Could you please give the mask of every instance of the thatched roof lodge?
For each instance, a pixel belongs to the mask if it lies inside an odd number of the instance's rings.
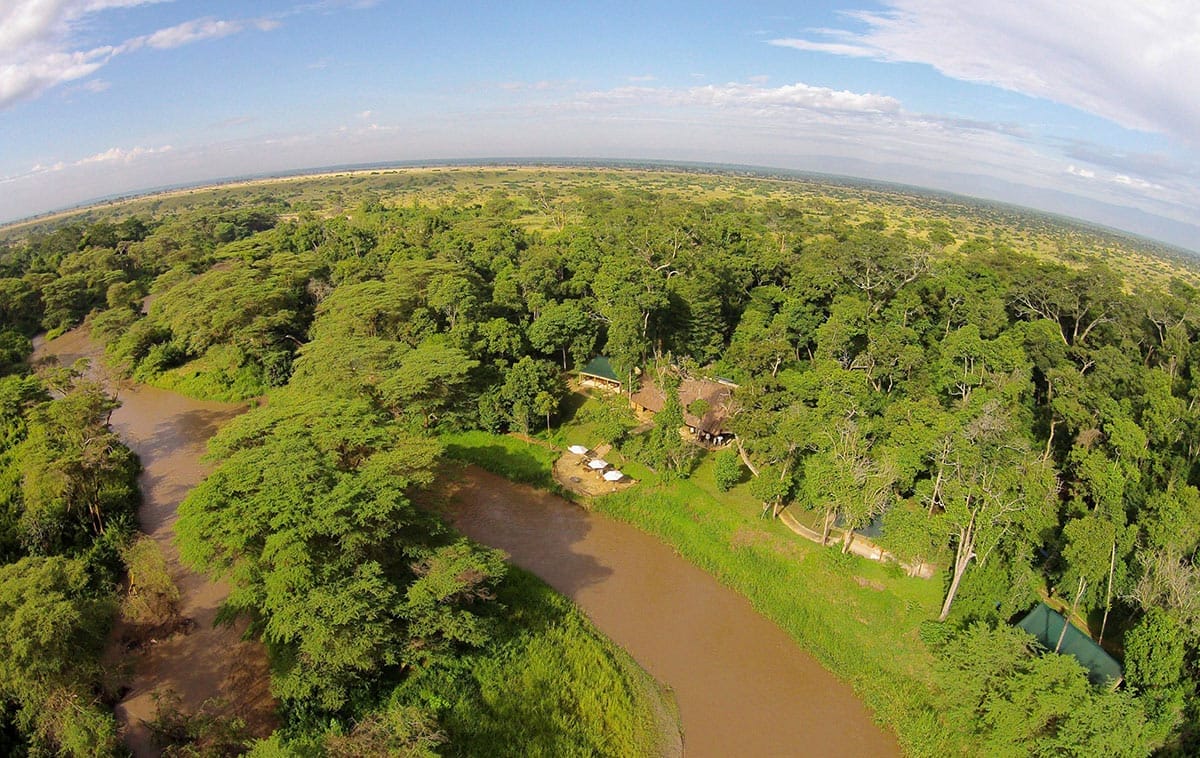
[[[684,410],[684,421],[690,432],[702,441],[720,445],[732,440],[734,435],[729,428],[729,416],[733,389],[737,386],[730,382],[702,379],[684,378],[679,386],[679,398]],[[666,402],[666,394],[649,376],[643,376],[639,390],[632,395],[631,401],[637,411],[643,414],[655,414],[662,410]]]

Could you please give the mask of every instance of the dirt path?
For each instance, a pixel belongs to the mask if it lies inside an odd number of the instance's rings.
[[[756,612],[748,601],[675,553],[669,546],[629,525],[585,510],[555,496],[507,480],[470,466],[449,507],[454,524],[470,537],[507,551],[515,561],[576,602],[602,632],[629,652],[651,675],[673,689],[679,707],[686,756],[899,756],[894,736],[878,727],[850,687],[825,670],[777,626]]]
[[[144,722],[155,717],[154,693],[174,689],[186,709],[193,709],[211,697],[229,701],[221,712],[243,718],[255,736],[265,736],[275,727],[275,704],[269,693],[266,654],[260,643],[241,640],[245,625],[213,627],[217,612],[229,589],[183,568],[173,541],[177,505],[208,471],[200,462],[208,440],[222,424],[245,409],[238,405],[198,401],[152,387],[136,386],[118,392],[122,406],[112,414],[112,427],[140,458],[144,470],[139,478],[144,500],[137,516],[143,531],[155,539],[162,549],[181,594],[180,613],[196,623],[191,633],[177,633],[129,652],[123,649],[116,634],[105,659],[126,671],[122,680],[129,689],[115,711],[125,731],[125,742],[137,757],[158,755]],[[55,356],[66,366],[81,357],[92,358],[97,377],[99,348],[79,329],[36,347],[35,360]]]

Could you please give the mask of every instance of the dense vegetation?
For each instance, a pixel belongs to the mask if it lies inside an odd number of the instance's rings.
[[[108,417],[116,402],[100,386],[63,367],[37,379],[18,370],[0,377],[0,751],[7,755],[40,754],[107,755],[117,748],[117,728],[110,709],[115,696],[99,662],[107,633],[117,613],[117,586],[124,572],[123,551],[130,542],[133,511],[137,503],[137,460],[108,428]]]
[[[341,739],[338,724],[408,724],[414,745],[470,745],[449,694],[483,698],[478,676],[506,614],[490,599],[509,585],[494,553],[453,539],[412,502],[433,475],[438,435],[469,431],[534,433],[560,421],[565,389],[560,372],[602,351],[626,378],[641,368],[670,386],[680,373],[722,375],[739,381],[733,424],[757,500],[856,527],[882,518],[884,545],[905,560],[945,566],[940,608],[928,608],[906,695],[918,703],[953,703],[937,716],[881,707],[910,749],[1063,754],[1193,752],[1199,737],[1200,568],[1192,558],[1200,544],[1200,294],[1193,274],[1104,246],[1104,261],[1089,253],[1087,235],[1001,225],[927,202],[777,183],[651,174],[642,184],[584,173],[412,173],[341,182],[225,191],[139,216],[70,225],[14,243],[3,253],[0,304],[15,365],[22,354],[21,334],[66,328],[87,316],[114,361],[136,378],[205,397],[250,398],[270,391],[269,402],[223,431],[212,448],[222,467],[185,504],[179,530],[187,558],[234,583],[229,613],[249,615],[271,648],[288,727],[275,741]],[[1126,681],[1116,693],[1094,688],[1071,658],[1039,654],[1008,622],[1043,598],[1056,598],[1125,662]],[[614,403],[589,420],[625,453],[669,479],[691,476],[699,458],[666,421],[636,436]],[[634,489],[616,509],[671,512],[671,499]],[[722,489],[740,486],[738,459],[720,461]],[[664,415],[683,417],[676,397]]]

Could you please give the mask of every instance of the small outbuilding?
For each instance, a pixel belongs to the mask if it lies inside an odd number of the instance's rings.
[[[620,392],[623,387],[623,382],[616,374],[609,358],[604,356],[597,356],[590,360],[586,366],[579,371],[580,384],[587,387],[597,387],[611,391]]]
[[[1059,653],[1073,656],[1088,672],[1089,680],[1094,684],[1108,684],[1113,687],[1121,681],[1123,675],[1122,666],[1089,636],[1071,624],[1067,623],[1064,617],[1044,603],[1040,603],[1016,625],[1032,635],[1051,652],[1057,647]],[[1059,647],[1060,635],[1063,643]]]

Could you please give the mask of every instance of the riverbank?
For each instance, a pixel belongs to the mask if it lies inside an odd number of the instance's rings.
[[[495,643],[471,657],[466,668],[434,669],[406,679],[404,697],[437,712],[450,742],[442,748],[447,755],[524,754],[681,755],[681,737],[673,698],[624,651],[598,632],[576,607],[532,575],[514,570],[498,587]],[[177,505],[211,470],[200,462],[210,438],[245,407],[190,398],[150,386],[115,381],[104,373],[100,347],[79,329],[47,343],[39,339],[36,359],[53,357],[66,366],[83,357],[92,360],[91,375],[117,391],[122,405],[111,417],[112,426],[142,461],[140,527],[156,541],[181,592],[181,613],[188,619],[183,632],[162,634],[137,647],[127,645],[121,625],[111,637],[105,664],[122,679],[112,686],[128,690],[115,709],[127,745],[134,755],[159,755],[145,722],[156,716],[155,693],[176,692],[182,712],[195,712],[204,701],[217,697],[222,704],[204,708],[205,714],[245,720],[250,737],[265,737],[277,726],[265,650],[260,643],[242,640],[246,623],[213,628],[213,622],[230,589],[182,568],[173,538]]]
[[[671,688],[677,701],[684,734],[683,748],[689,757],[744,755],[899,755],[895,737],[874,724],[871,715],[848,685],[834,678],[775,625],[754,610],[746,599],[678,555],[669,545],[621,521],[591,513],[559,497],[469,466],[449,508],[454,525],[472,538],[507,551],[518,566],[528,570],[574,601],[601,631],[627,651],[648,672]]]
[[[824,548],[792,533],[778,522],[760,517],[761,505],[739,486],[729,493],[719,493],[713,483],[712,461],[705,459],[689,479],[663,483],[648,475],[640,486],[624,493],[597,498],[590,505],[597,512],[628,524],[653,537],[748,601],[756,610],[786,632],[789,644],[809,652],[874,711],[874,718],[894,729],[903,751],[915,755],[973,754],[965,735],[950,734],[939,727],[933,657],[918,635],[922,623],[936,616],[942,589],[939,582],[905,576],[903,568],[840,553],[836,548]],[[524,457],[517,443],[481,436],[470,439],[478,449],[503,448],[507,454],[499,461],[501,473],[518,470],[527,481],[546,482],[553,455],[540,448],[528,448]]]
[[[117,384],[103,372],[100,348],[81,327],[47,342],[38,340],[34,361],[53,357],[66,366],[83,357],[92,361],[92,376],[105,381],[121,402],[110,418],[111,426],[140,459],[142,500],[138,514],[139,528],[157,542],[180,593],[179,612],[191,628],[128,650],[121,642],[119,628],[113,636],[105,659],[118,673],[125,694],[114,709],[129,748],[137,756],[158,755],[145,722],[156,718],[155,694],[171,690],[178,694],[183,708],[192,712],[210,698],[223,702],[213,713],[243,719],[251,736],[267,736],[275,726],[275,703],[269,692],[269,674],[265,648],[259,642],[243,640],[244,624],[214,626],[220,606],[228,595],[228,587],[191,572],[182,565],[173,540],[176,509],[186,493],[204,477],[208,469],[201,461],[207,441],[223,424],[244,410],[244,406],[193,399],[144,385]]]

